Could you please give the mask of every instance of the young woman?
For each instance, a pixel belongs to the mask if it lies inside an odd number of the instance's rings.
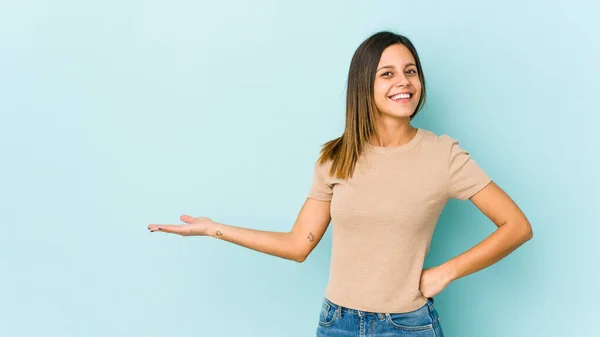
[[[348,80],[345,129],[342,136],[326,143],[316,164],[310,191],[290,232],[269,232],[225,225],[204,217],[181,216],[184,225],[149,225],[150,230],[186,235],[211,236],[264,253],[299,262],[303,262],[321,239],[331,221],[333,228],[330,273],[322,304],[317,330],[317,336],[418,336],[443,336],[433,298],[452,281],[482,269],[500,260],[532,237],[532,229],[525,215],[507,194],[492,181],[456,140],[445,134],[439,136],[428,130],[413,127],[410,122],[424,105],[426,93],[423,72],[417,52],[408,37],[388,32],[378,32],[367,39],[358,47],[351,61]],[[470,199],[498,228],[494,233],[467,251],[436,267],[422,269],[438,217],[450,197],[461,200]]]

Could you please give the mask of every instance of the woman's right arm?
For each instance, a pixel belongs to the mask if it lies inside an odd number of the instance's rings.
[[[265,231],[233,226],[215,222],[207,218],[197,218],[182,216],[182,220],[189,224],[184,226],[170,225],[150,225],[149,229],[153,231],[157,230],[184,235],[206,235],[263,253],[298,262],[303,262],[321,240],[330,222],[330,201],[323,201],[307,198],[302,207],[292,228],[289,232],[279,232]]]
[[[324,234],[330,222],[330,202],[321,201],[313,199],[307,198],[301,209],[293,227],[289,232],[275,232],[258,230],[227,225],[215,222],[210,226],[208,234],[212,237],[226,241],[260,252],[298,262],[303,262],[318,243]]]

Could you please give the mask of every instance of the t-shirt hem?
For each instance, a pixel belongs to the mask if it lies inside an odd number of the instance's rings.
[[[426,304],[428,299],[426,297],[422,297],[420,301],[413,303],[417,303],[412,306],[402,307],[375,307],[365,306],[358,304],[352,304],[346,303],[337,299],[326,292],[324,296],[331,302],[346,308],[367,312],[376,313],[409,313],[418,310]]]
[[[492,179],[491,178],[487,178],[486,180],[474,186],[465,192],[460,196],[457,198],[460,200],[467,200],[480,191],[490,183],[491,183]]]
[[[321,201],[331,201],[331,197],[327,196],[317,195],[308,195],[307,198],[308,198]]]

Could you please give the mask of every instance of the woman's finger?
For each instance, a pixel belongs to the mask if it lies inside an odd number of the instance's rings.
[[[184,229],[179,225],[164,225],[152,224],[148,226],[148,228],[151,232],[158,231],[165,232],[169,233],[182,234],[184,233]]]
[[[183,221],[187,223],[192,223],[195,219],[195,218],[188,215],[182,215],[181,214],[180,219]]]

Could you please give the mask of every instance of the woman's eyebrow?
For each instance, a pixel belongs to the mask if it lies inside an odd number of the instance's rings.
[[[390,68],[394,69],[396,67],[393,65],[385,65],[387,66],[383,66],[377,70],[377,72],[381,70],[386,68]],[[412,65],[412,66],[416,66],[416,64],[412,63],[407,63],[405,66],[405,68]]]

